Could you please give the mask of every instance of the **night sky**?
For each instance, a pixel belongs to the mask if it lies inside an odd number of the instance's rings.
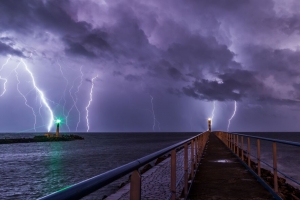
[[[232,117],[236,103],[236,114],[231,120],[229,131],[298,131],[300,127],[300,13],[300,1],[296,0],[153,0],[146,1],[133,0],[30,0],[0,0],[0,108],[0,122],[1,132],[47,132],[51,122],[51,132],[55,130],[54,119],[62,118],[61,131],[77,131],[103,132],[112,131],[124,132],[135,131],[147,132],[156,131],[203,131],[207,129],[207,119],[213,116],[213,130],[228,130],[228,120]]]

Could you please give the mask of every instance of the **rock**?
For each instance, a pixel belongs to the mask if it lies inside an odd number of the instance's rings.
[[[154,165],[157,165],[168,157],[165,156],[164,156],[157,158],[157,159]]]
[[[143,174],[144,173],[153,167],[151,164],[147,164],[147,166],[146,164],[140,172],[140,174]]]
[[[279,186],[285,185],[286,181],[286,179],[278,177],[278,182]]]
[[[126,182],[122,182],[118,187],[119,188],[121,188],[125,186],[126,184]]]
[[[300,198],[299,198],[293,194],[291,194],[292,198],[295,200],[300,200]]]

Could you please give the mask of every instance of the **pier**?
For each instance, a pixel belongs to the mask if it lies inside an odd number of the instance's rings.
[[[221,131],[213,132],[209,130],[187,140],[178,143],[112,170],[62,189],[47,196],[40,198],[44,200],[55,199],[80,199],[84,197],[88,198],[88,195],[102,188],[112,182],[123,177],[130,177],[128,181],[125,181],[121,188],[113,194],[103,197],[98,197],[98,199],[116,200],[136,200],[145,199],[154,200],[169,199],[173,200],[182,199],[188,200],[209,199],[300,199],[300,191],[291,185],[290,182],[300,185],[299,180],[295,180],[277,169],[277,144],[293,146],[299,148],[300,143],[291,142],[267,138],[246,135],[235,133],[219,132]],[[272,147],[272,159],[273,163],[268,170],[262,167],[265,162],[261,157],[261,141],[270,142]],[[251,147],[251,141],[256,143],[255,151]]]
[[[198,169],[189,194],[188,199],[194,200],[203,199],[273,199],[271,193],[266,190],[256,179],[239,161],[232,153],[223,142],[212,133],[209,139],[209,144],[205,154]]]

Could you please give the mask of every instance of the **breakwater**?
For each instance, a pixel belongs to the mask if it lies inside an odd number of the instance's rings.
[[[32,138],[8,138],[0,139],[0,144],[4,144],[19,143],[25,143],[42,142],[51,142],[66,141],[81,140],[85,139],[82,137],[77,135],[73,135],[71,134],[69,135],[61,135],[58,137],[52,137],[42,136],[35,136]]]
[[[287,183],[286,179],[281,177],[278,177],[278,182],[279,196],[283,199],[292,199],[290,200],[296,199],[300,199],[300,190],[291,185],[292,184]],[[274,187],[274,174],[269,170],[262,168],[261,169],[261,177],[269,186]],[[258,173],[258,164],[255,162],[251,160],[251,169],[257,173]],[[247,163],[247,159],[245,155],[243,161]],[[247,153],[245,152],[244,152],[245,154]]]

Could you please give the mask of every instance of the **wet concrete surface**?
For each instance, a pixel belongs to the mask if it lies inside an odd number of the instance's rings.
[[[213,134],[211,134],[209,140],[208,147],[199,167],[193,184],[188,199],[193,200],[205,200],[230,199],[234,200],[241,199],[251,199],[256,200],[269,199],[273,199],[272,195],[254,178],[222,142]]]

